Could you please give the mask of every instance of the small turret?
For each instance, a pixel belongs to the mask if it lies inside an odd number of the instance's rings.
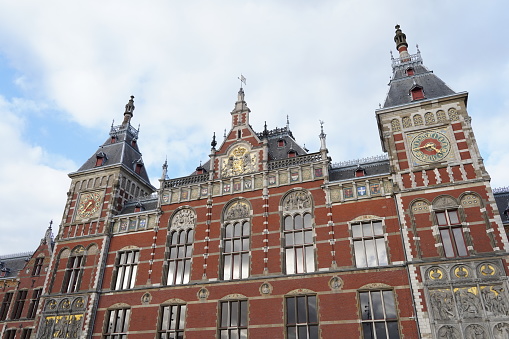
[[[410,56],[407,50],[408,46],[407,42],[406,41],[406,36],[402,31],[400,28],[400,25],[396,25],[395,28],[396,30],[394,40],[396,44],[396,48],[398,51],[402,60],[406,58],[409,58]]]
[[[124,119],[122,125],[126,125],[130,123],[130,121],[133,116],[133,112],[135,108],[134,103],[134,96],[131,95],[129,102],[125,105]]]

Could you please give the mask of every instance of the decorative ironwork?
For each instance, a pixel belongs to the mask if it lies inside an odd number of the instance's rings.
[[[283,136],[288,135],[293,138],[293,135],[289,127],[285,127],[281,128],[276,128],[272,130],[267,130],[263,132],[257,133],[258,138],[262,138],[266,136],[268,137],[272,137]]]
[[[422,58],[420,52],[418,52],[418,53],[404,57],[405,58],[396,58],[392,59],[392,67],[394,68],[400,66],[408,65],[412,63],[422,63]]]
[[[296,157],[272,161],[269,162],[268,165],[269,170],[272,170],[280,168],[293,166],[307,163],[316,162],[322,160],[323,160],[321,154],[319,153],[312,153],[314,154],[310,154]]]
[[[116,136],[118,135],[126,132],[131,135],[134,139],[138,139],[139,130],[135,128],[129,124],[125,125],[123,125],[111,126],[110,132],[110,136]]]
[[[381,161],[388,160],[388,155],[389,154],[385,153],[380,155],[368,157],[357,159],[350,160],[339,162],[332,164],[332,168],[337,168],[356,165]]]
[[[494,194],[505,193],[509,193],[509,186],[505,186],[507,187],[503,187],[493,188],[493,192]]]
[[[183,186],[199,183],[207,181],[209,177],[209,173],[205,173],[207,174],[196,175],[178,178],[175,179],[165,180],[164,184],[164,188],[169,188]]]

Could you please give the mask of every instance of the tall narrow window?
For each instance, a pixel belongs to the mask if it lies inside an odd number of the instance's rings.
[[[382,338],[397,339],[399,338],[398,322],[393,291],[387,290],[377,291],[367,291],[359,293],[361,318],[363,335],[363,339],[378,339]]]
[[[127,337],[128,328],[130,312],[130,309],[117,309],[108,311],[106,327],[103,339],[126,339]]]
[[[36,258],[32,272],[32,276],[36,276],[40,275],[42,267],[44,261],[44,257],[39,257],[37,258]]]
[[[7,319],[7,315],[11,304],[13,295],[15,293],[11,292],[7,292],[4,296],[0,310],[0,321],[5,320]]]
[[[285,257],[286,257],[286,273],[289,274],[311,272],[315,271],[313,234],[312,219],[311,214],[307,213],[303,215],[299,214],[291,216],[285,216],[284,221]]]
[[[387,265],[388,261],[385,241],[384,236],[383,226],[381,221],[367,221],[369,222],[355,223],[351,227],[352,231],[352,239],[354,248],[356,265],[358,267],[374,267],[382,265]]]
[[[16,329],[10,329],[6,331],[5,332],[3,338],[4,339],[15,339],[16,331]]]
[[[15,320],[21,318],[21,316],[26,298],[27,294],[27,290],[20,290],[22,291],[18,291],[11,316],[11,319]]]
[[[250,255],[249,256],[250,244],[250,205],[245,201],[236,201],[228,206],[224,213],[224,220],[222,234],[222,263],[223,279],[227,280],[234,279],[241,279],[249,277]]]
[[[167,259],[165,263],[166,274],[165,278],[167,285],[187,284],[190,281],[192,257],[194,238],[194,228],[196,221],[196,214],[192,208],[183,208],[176,211],[172,217],[169,227],[169,232],[167,240]]]
[[[250,244],[249,246],[250,225],[249,221],[241,221],[228,222],[224,227],[223,250],[223,278],[226,280],[247,278],[249,275],[249,252]]]
[[[294,296],[285,298],[286,316],[286,330],[288,339],[317,339],[319,338],[317,306],[316,296],[312,295],[307,295],[305,296]]]
[[[135,250],[131,250],[118,253],[116,267],[116,278],[114,288],[116,290],[130,289],[134,287],[137,270],[138,261],[139,257],[139,251]]]
[[[158,339],[183,339],[184,337],[186,307],[187,305],[170,305],[161,307],[161,318],[158,333]]]
[[[467,256],[468,254],[464,238],[462,226],[459,217],[458,210],[454,209],[452,210],[448,210],[436,212],[437,221],[439,228],[443,246],[446,257]]]
[[[247,300],[228,301],[220,302],[219,339],[247,339],[247,332],[248,320]]]
[[[190,281],[191,263],[194,235],[193,229],[188,230],[171,231],[169,242],[169,252],[167,282],[168,285],[186,284]]]
[[[30,337],[32,333],[32,329],[30,328],[26,328],[22,330],[21,339],[30,339]]]
[[[70,293],[79,291],[81,275],[82,273],[84,262],[84,255],[78,255],[76,256],[72,256],[69,258],[63,282],[62,291],[64,293]]]
[[[35,289],[32,294],[32,296],[27,314],[27,318],[30,319],[36,318],[35,317],[39,303],[42,291],[42,289]]]

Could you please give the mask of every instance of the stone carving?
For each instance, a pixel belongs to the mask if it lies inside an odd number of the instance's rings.
[[[454,303],[452,294],[450,290],[446,289],[442,290],[441,288],[436,290],[430,291],[431,306],[434,319],[439,320],[448,320],[454,318]]]
[[[412,123],[410,119],[410,117],[404,117],[403,116],[402,121],[403,128],[407,128],[412,127]]]
[[[461,200],[461,204],[465,207],[480,206],[480,202],[478,196],[477,196],[473,194],[468,194],[464,196],[463,196]]]
[[[333,290],[340,290],[343,286],[343,281],[340,277],[334,276],[329,281],[329,287]]]
[[[438,338],[443,339],[461,339],[461,335],[459,331],[453,326],[449,325],[445,325],[440,328],[438,332]]]
[[[189,208],[185,208],[180,210],[173,216],[171,223],[171,229],[174,230],[178,230],[194,228],[194,227],[196,220],[196,215],[194,211]]]
[[[484,327],[478,324],[473,324],[466,327],[465,332],[465,338],[470,339],[488,339],[488,336]]]
[[[225,214],[225,220],[241,219],[250,217],[249,216],[249,207],[247,203],[239,201],[229,206]]]
[[[141,302],[143,305],[147,305],[151,303],[152,298],[151,294],[148,292],[146,292],[141,298]]]
[[[298,190],[300,191],[295,191],[291,193],[286,196],[283,202],[283,207],[285,211],[298,211],[307,210],[311,209],[312,204],[311,202],[311,198],[307,191]]]
[[[456,109],[452,108],[448,110],[449,118],[451,121],[455,121],[459,120],[459,117],[457,112]]]
[[[430,211],[428,202],[424,201],[417,201],[412,204],[412,208],[411,209],[414,214],[427,213],[431,212]]]
[[[270,283],[264,282],[260,287],[260,293],[264,295],[267,295],[271,293],[272,291],[272,285]]]
[[[436,267],[432,267],[428,272],[427,277],[428,275],[429,279],[436,280],[441,280],[445,278],[445,276],[444,271],[440,268]]]
[[[453,270],[454,274],[455,277],[460,278],[460,279],[469,277],[470,275],[469,269],[466,266],[462,265],[458,265],[460,266],[456,266]]]
[[[486,277],[487,276],[493,276],[499,273],[496,267],[490,263],[482,263],[478,268],[481,275]]]
[[[481,288],[481,295],[484,302],[485,309],[490,315],[499,316],[505,316],[509,315],[509,303],[504,291],[503,287],[499,285],[493,286],[486,286],[483,288]]]
[[[232,150],[227,157],[222,160],[222,166],[221,175],[224,177],[228,177],[255,172],[257,169],[258,164],[257,153],[250,153],[248,149],[244,146],[239,145]]]
[[[425,121],[426,125],[429,125],[435,123],[435,118],[433,113],[429,112],[428,111],[425,115]]]
[[[440,110],[436,112],[437,122],[446,122],[446,115],[444,111],[442,110]]]
[[[198,292],[197,295],[200,300],[205,300],[207,299],[209,295],[209,291],[205,288],[201,288]]]
[[[476,294],[478,291],[476,287],[464,288],[458,288],[454,293],[459,313],[462,318],[476,318],[481,317],[481,311],[482,307],[481,302]]]
[[[397,132],[401,131],[401,126],[398,120],[397,119],[393,119],[391,122],[391,127],[393,132]]]
[[[83,315],[79,314],[80,315],[66,315],[46,316],[42,322],[42,326],[39,337],[42,338],[79,338],[81,326]]]
[[[433,202],[433,207],[437,209],[444,209],[448,207],[457,207],[457,203],[456,202],[452,197],[446,196],[441,196]]]
[[[413,116],[414,124],[416,126],[423,125],[423,120],[421,115],[417,114]]]
[[[509,324],[507,323],[499,323],[494,326],[493,331],[494,337],[497,339],[509,339]]]

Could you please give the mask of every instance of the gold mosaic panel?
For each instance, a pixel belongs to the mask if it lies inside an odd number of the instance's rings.
[[[309,168],[305,168],[302,172],[303,181],[304,180],[310,180],[311,178],[311,170]]]
[[[279,183],[282,184],[287,184],[288,182],[288,174],[286,173],[280,173],[279,176]]]
[[[259,176],[258,175],[255,179],[255,188],[257,189],[261,189],[263,186],[263,177]]]

